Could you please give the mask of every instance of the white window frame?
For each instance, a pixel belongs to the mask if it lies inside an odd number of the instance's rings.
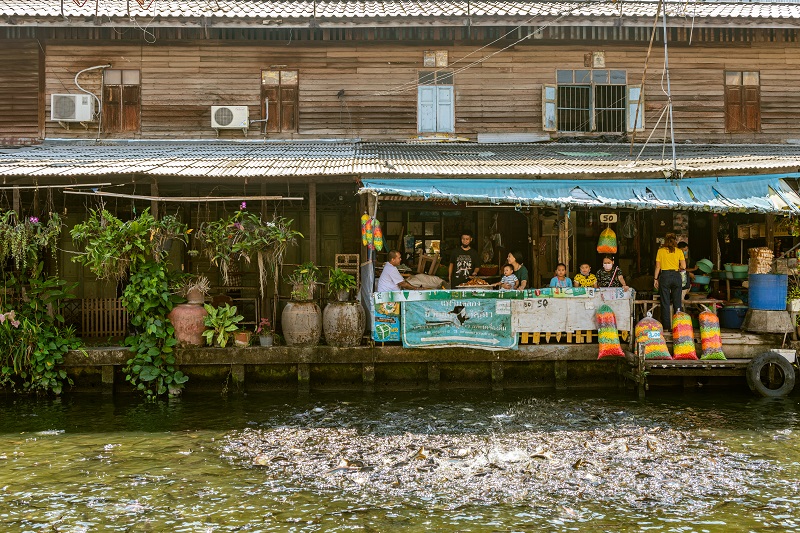
[[[591,86],[589,115],[591,122],[589,131],[558,131],[558,90],[559,84],[543,84],[542,89],[542,130],[548,132],[556,132],[568,134],[595,134],[624,133],[622,132],[595,132],[594,86],[607,84],[581,83],[563,85]],[[644,111],[644,97],[641,85],[633,84],[625,84],[625,95],[626,95],[624,124],[626,133],[645,131]],[[614,70],[612,69],[593,69],[597,70]],[[609,83],[606,85],[622,85]],[[592,69],[576,69],[580,70],[594,70]]]

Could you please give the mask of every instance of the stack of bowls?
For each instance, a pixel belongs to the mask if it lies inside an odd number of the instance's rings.
[[[708,259],[700,259],[696,264],[697,269],[701,271],[706,274],[712,273],[713,267],[713,263]]]

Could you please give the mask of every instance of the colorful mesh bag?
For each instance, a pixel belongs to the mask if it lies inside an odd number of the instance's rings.
[[[617,251],[617,240],[615,232],[609,227],[608,227],[602,231],[599,237],[597,248],[597,252],[603,254],[615,254]]]
[[[697,360],[691,316],[683,311],[677,311],[673,317],[673,358],[676,360]]]
[[[699,318],[699,322],[702,352],[700,359],[707,360],[725,360],[726,358],[722,350],[719,318],[712,312],[707,310],[700,313]]]
[[[656,320],[649,316],[639,321],[635,327],[635,332],[637,345],[644,347],[645,359],[672,359],[663,337],[663,329],[661,324]]]
[[[618,335],[615,315],[611,307],[603,303],[597,310],[595,316],[598,329],[598,334],[599,352],[598,359],[609,357],[624,357],[624,353],[621,348]]]
[[[382,251],[384,246],[384,241],[383,236],[382,229],[379,222],[377,218],[373,218],[373,226],[374,246],[377,251]]]

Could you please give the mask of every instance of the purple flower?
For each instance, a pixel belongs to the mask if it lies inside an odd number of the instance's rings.
[[[235,229],[240,230],[244,229],[243,228],[243,225],[240,223],[239,222],[235,222],[233,225]]]
[[[245,210],[247,206],[246,202],[244,200],[240,205],[240,210]]]
[[[32,224],[38,224],[39,222],[39,221],[38,217],[29,217],[29,222]]]
[[[14,320],[12,320],[11,323],[14,328],[18,328],[20,325],[20,321]]]
[[[6,319],[6,315],[1,313],[0,314],[0,324],[4,323]]]

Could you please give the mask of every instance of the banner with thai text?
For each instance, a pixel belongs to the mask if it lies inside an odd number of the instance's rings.
[[[511,330],[511,299],[497,299],[452,298],[447,300],[407,301],[402,304],[402,317],[401,326],[403,346],[411,348],[446,347],[465,347],[492,350],[516,349],[517,345],[517,336]]]

